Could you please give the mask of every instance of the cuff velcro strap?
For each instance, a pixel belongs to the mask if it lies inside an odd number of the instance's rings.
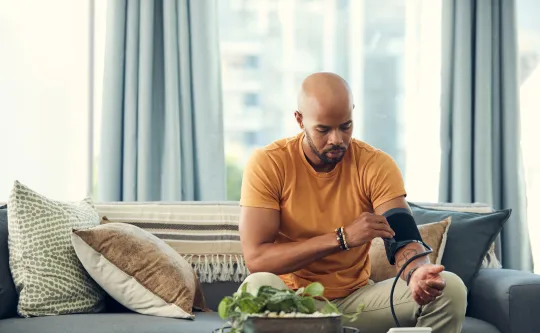
[[[385,248],[388,260],[391,265],[395,265],[395,255],[400,249],[409,244],[414,242],[419,243],[428,249],[431,249],[423,241],[413,217],[408,209],[401,208],[397,208],[387,211],[384,215],[390,226],[395,233],[394,238],[384,239]]]

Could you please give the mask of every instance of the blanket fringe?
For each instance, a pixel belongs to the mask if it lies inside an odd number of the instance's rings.
[[[239,255],[226,255],[212,254],[210,255],[184,255],[184,258],[191,264],[201,283],[226,282],[242,282],[249,274],[243,256]]]

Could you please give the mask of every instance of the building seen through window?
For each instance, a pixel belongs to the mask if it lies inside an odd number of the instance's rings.
[[[441,1],[357,0],[219,0],[219,9],[224,113],[225,147],[230,170],[240,173],[253,150],[283,137],[295,135],[300,131],[293,115],[296,107],[296,94],[304,78],[314,72],[329,71],[337,73],[350,83],[355,99],[354,123],[355,127],[354,136],[389,153],[400,166],[412,195],[421,200],[437,201],[440,154],[439,147],[440,49]],[[229,191],[229,200],[239,200],[240,188],[236,183],[237,191]],[[423,164],[414,165],[414,160],[421,158]]]

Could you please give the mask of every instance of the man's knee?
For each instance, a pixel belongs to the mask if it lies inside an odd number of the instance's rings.
[[[256,272],[258,273],[253,273],[248,276],[243,282],[239,289],[240,290],[244,284],[247,284],[247,292],[252,293],[250,294],[257,295],[258,289],[262,286],[269,286],[280,290],[287,289],[287,287],[280,277],[274,274],[265,272]]]
[[[446,286],[442,294],[439,298],[439,303],[446,309],[444,310],[457,317],[464,317],[466,312],[467,304],[467,291],[466,287],[460,277],[455,274],[451,272],[445,271],[441,273],[441,277],[446,281]]]

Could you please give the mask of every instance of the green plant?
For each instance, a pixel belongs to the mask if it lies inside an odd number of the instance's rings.
[[[315,282],[304,288],[301,288],[296,291],[290,290],[281,290],[268,286],[264,286],[260,287],[256,295],[247,292],[247,283],[243,285],[241,289],[232,296],[225,297],[219,304],[218,311],[221,318],[231,322],[231,333],[235,333],[242,332],[244,322],[250,315],[274,313],[298,313],[306,315],[313,314],[317,312],[315,301],[317,297],[327,302],[319,312],[325,315],[330,315],[334,314],[349,318],[353,322],[362,310],[363,306],[359,306],[356,313],[344,315],[339,310],[336,305],[323,296],[324,288],[322,284]]]
[[[241,196],[241,186],[242,182],[243,170],[236,163],[231,160],[233,159],[227,159],[226,164],[227,188],[227,200],[235,201],[239,201]]]

